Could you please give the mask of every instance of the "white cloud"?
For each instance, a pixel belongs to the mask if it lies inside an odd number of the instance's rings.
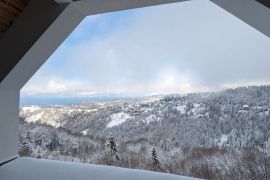
[[[88,88],[90,86],[86,86],[86,82],[84,82],[77,80],[66,80],[58,77],[54,77],[44,78],[39,77],[38,79],[34,79],[29,82],[24,88],[22,92],[24,95],[29,96],[57,96],[61,97],[72,96],[87,96],[91,95],[96,94],[96,92],[92,90],[94,89]]]
[[[61,70],[53,72],[54,77],[43,79],[44,73],[49,69],[41,69],[22,91],[27,95],[60,95],[85,96],[95,94],[123,94],[142,95],[164,93],[183,93],[221,89],[225,87],[231,87],[236,84],[247,84],[259,82],[270,82],[270,65],[269,61],[270,39],[215,5],[206,0],[190,1],[177,4],[147,8],[137,10],[128,18],[117,24],[117,28],[106,27],[106,22],[103,18],[109,15],[100,15],[96,18],[92,17],[74,32],[75,40],[82,39],[74,44],[66,44],[57,50],[63,56],[56,56],[64,59]],[[93,26],[88,26],[90,22],[100,22],[101,27],[112,29],[109,35],[98,37],[84,37]],[[72,75],[80,78],[75,81]]]

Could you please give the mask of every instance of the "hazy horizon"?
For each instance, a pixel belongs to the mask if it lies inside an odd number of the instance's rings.
[[[206,91],[197,92],[181,93],[172,93],[156,94],[140,96],[134,96],[119,94],[103,94],[81,97],[63,97],[59,96],[51,97],[41,97],[43,96],[37,97],[32,97],[22,96],[20,100],[20,104],[21,106],[28,105],[61,105],[78,104],[82,103],[103,102],[110,102],[122,100],[135,100],[147,98],[156,97],[175,96],[173,95],[180,96],[184,96],[190,94],[216,93],[224,91],[231,89],[243,88],[256,87],[266,86],[270,86],[270,84],[265,84],[263,85],[251,85],[234,87],[221,89],[220,90]]]

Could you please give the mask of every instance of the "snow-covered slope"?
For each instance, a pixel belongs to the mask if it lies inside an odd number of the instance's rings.
[[[142,170],[133,170],[129,169],[106,166],[96,165],[89,165],[77,163],[71,163],[58,161],[48,160],[40,160],[29,158],[19,158],[0,167],[0,179],[3,180],[87,180],[138,180],[195,180],[195,178],[192,178],[162,173],[146,171]]]
[[[107,127],[110,128],[114,126],[115,126],[119,125],[123,123],[128,119],[132,117],[130,115],[123,112],[121,112],[119,113],[113,114],[109,117],[111,117],[111,121],[108,123]]]

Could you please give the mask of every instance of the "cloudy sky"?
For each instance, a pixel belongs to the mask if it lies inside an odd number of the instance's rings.
[[[182,93],[219,90],[230,87],[264,84],[270,84],[270,39],[217,6],[206,0],[194,0],[187,2],[111,13],[87,17],[75,30],[48,60],[25,86],[21,91],[22,97],[83,97],[99,95],[118,95],[139,96],[170,93]]]

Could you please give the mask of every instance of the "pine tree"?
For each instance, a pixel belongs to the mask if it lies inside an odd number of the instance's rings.
[[[159,169],[160,169],[160,162],[159,162],[157,153],[154,147],[152,147],[152,152],[151,150],[152,158],[152,162],[153,166],[156,170]]]
[[[19,148],[19,152],[18,152],[20,156],[31,156],[31,155],[33,151],[32,140],[30,136],[30,134],[28,131],[27,134],[25,138],[22,143],[21,147]]]
[[[113,136],[110,136],[105,143],[105,153],[106,157],[108,157],[109,162],[106,163],[112,164],[110,163],[116,164],[118,163],[120,159],[117,153],[118,152],[117,147],[115,140]]]

